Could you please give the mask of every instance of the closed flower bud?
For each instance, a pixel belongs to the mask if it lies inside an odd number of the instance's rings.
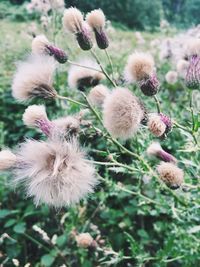
[[[82,233],[78,235],[77,234],[76,239],[77,245],[78,247],[87,248],[91,247],[94,240],[90,234],[88,233]]]
[[[66,62],[68,58],[65,52],[61,49],[51,44],[48,40],[44,35],[39,35],[35,37],[32,42],[32,52],[38,54],[44,54],[52,56],[60,63],[64,63]]]
[[[180,187],[184,180],[184,173],[180,168],[175,165],[171,163],[162,162],[160,163],[162,164],[158,165],[157,170],[161,180],[170,188],[172,189],[176,189]]]
[[[142,92],[147,96],[151,96],[155,95],[158,91],[159,87],[159,82],[156,75],[155,71],[155,67],[154,60],[152,56],[148,54],[136,52],[129,56],[127,64],[125,68],[125,79],[129,82],[135,82],[139,85]]]
[[[124,88],[115,88],[106,98],[103,105],[103,117],[104,125],[108,131],[113,137],[120,138],[125,140],[133,136],[133,135],[139,128],[140,124],[144,117],[144,110],[140,102],[136,96],[131,93],[128,89]]]
[[[84,21],[82,13],[76,8],[75,8],[72,7],[65,10],[63,18],[63,24],[64,28],[75,35],[78,43],[81,49],[86,50],[90,50],[92,47],[93,46],[91,36],[91,31],[89,25]]]
[[[0,151],[0,171],[9,169],[10,168],[14,167],[15,163],[17,162],[17,158],[15,154],[14,154],[8,149]]]
[[[89,68],[85,68],[77,66],[71,66],[68,73],[68,83],[71,89],[72,88],[76,88],[81,91],[85,91],[87,89],[85,88],[92,87],[98,85],[101,80],[104,79],[105,76],[104,75],[101,71],[97,63],[92,60],[84,59],[80,61],[79,60],[79,64],[87,67]],[[100,71],[93,70],[92,68],[99,70]]]
[[[175,71],[169,71],[169,73],[168,71],[165,77],[165,78],[167,82],[167,83],[171,84],[175,84],[177,82],[178,78],[178,73]]]
[[[155,142],[153,142],[147,149],[147,153],[149,156],[153,156],[166,162],[172,162],[176,163],[177,161],[171,154],[163,150],[160,144]]]
[[[91,104],[95,106],[101,107],[102,106],[104,101],[106,97],[107,95],[108,97],[109,92],[108,88],[106,86],[102,85],[98,85],[96,86],[90,90],[90,92],[88,96],[88,98]]]
[[[17,100],[21,101],[25,101],[35,97],[46,98],[56,98],[57,93],[53,87],[53,76],[56,66],[55,60],[50,57],[42,55],[32,55],[24,62],[20,62],[17,67],[17,70],[14,77],[12,87],[12,91],[13,95]]]
[[[109,45],[109,43],[107,35],[105,31],[105,16],[102,10],[100,9],[96,9],[87,14],[86,19],[86,20],[90,26],[93,30],[94,31],[97,44],[100,49],[106,49]]]

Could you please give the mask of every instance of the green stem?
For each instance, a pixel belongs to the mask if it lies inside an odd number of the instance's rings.
[[[156,95],[153,96],[153,97],[156,103],[157,108],[157,112],[160,113],[161,113],[161,110],[160,103]]]
[[[91,49],[90,51],[93,56],[96,60],[101,69],[103,73],[106,77],[111,83],[115,88],[116,86],[115,82],[110,78],[110,77],[102,65],[98,57],[95,52]]]
[[[109,54],[107,49],[105,49],[105,53],[107,57],[111,68],[112,74],[112,78],[114,81],[114,70],[111,58]]]
[[[101,73],[103,72],[99,69],[98,69],[88,66],[83,65],[76,62],[74,62],[70,60],[68,60],[67,63],[69,63],[69,64],[77,66],[83,68],[89,69],[94,71],[101,72]]]
[[[98,165],[111,166],[116,166],[123,167],[133,172],[138,171],[138,169],[131,167],[125,164],[120,163],[116,161],[117,162],[105,162],[93,161],[89,161],[91,162]]]
[[[85,104],[75,100],[71,99],[71,98],[59,95],[55,96],[59,99],[64,100],[66,100],[75,104],[77,104],[83,107],[87,108],[89,107]]]

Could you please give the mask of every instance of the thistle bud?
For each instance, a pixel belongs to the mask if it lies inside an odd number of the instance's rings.
[[[153,156],[166,162],[172,162],[176,163],[177,161],[172,155],[164,150],[159,143],[155,142],[153,142],[147,149],[147,153],[149,156]]]
[[[149,129],[151,133],[157,137],[162,137],[166,135],[171,129],[172,125],[171,119],[167,116],[161,113],[157,114],[150,114],[149,119],[148,117],[148,122],[147,124]]]
[[[98,9],[99,10],[94,10],[87,14],[86,19],[86,20],[90,26],[93,30],[94,31],[97,44],[100,49],[106,49],[109,45],[109,41],[107,35],[105,31],[105,16],[102,10]]]
[[[63,18],[63,24],[64,28],[75,35],[78,43],[81,49],[85,50],[89,50],[92,48],[93,44],[92,42],[90,28],[88,24],[84,21],[82,13],[76,8],[75,8],[72,7],[65,10]]]
[[[171,163],[162,162],[159,166],[158,164],[157,170],[161,180],[170,188],[173,189],[177,189],[180,187],[184,180],[184,173],[180,168],[175,165]]]
[[[144,95],[148,96],[152,96],[156,94],[157,93],[159,89],[159,85],[160,85],[156,75],[154,72],[149,78],[145,79],[143,79],[140,83],[139,81],[140,88]]]
[[[53,55],[56,60],[60,63],[62,64],[66,62],[67,62],[68,58],[67,54],[61,49],[55,46],[51,45],[47,45],[47,49],[48,49],[50,55]]]
[[[17,161],[17,159],[16,155],[11,152],[11,151],[7,149],[8,150],[4,150],[0,151],[0,170],[3,171],[1,170],[6,170],[13,167]]]

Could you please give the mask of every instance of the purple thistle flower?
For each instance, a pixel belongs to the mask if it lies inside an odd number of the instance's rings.
[[[166,115],[162,113],[159,113],[159,115],[162,121],[166,126],[165,134],[169,133],[171,131],[172,127],[172,122],[170,118]]]
[[[109,46],[109,42],[106,32],[102,29],[99,31],[95,29],[94,30],[95,36],[97,44],[100,49],[105,49]]]
[[[190,59],[190,61],[186,76],[186,83],[188,87],[188,88],[193,89],[200,89],[200,56],[198,55],[193,55]]]
[[[83,27],[81,31],[76,33],[76,38],[79,45],[81,49],[86,51],[91,49],[93,45],[90,32],[88,28],[87,30],[87,27]]]
[[[61,49],[55,46],[51,45],[47,45],[46,47],[48,54],[54,56],[54,57],[58,62],[62,64],[66,62],[67,62],[68,58],[67,54]]]
[[[139,84],[141,90],[144,94],[144,95],[148,96],[152,96],[156,94],[158,92],[159,88],[159,82],[157,78],[156,73],[153,73],[153,75],[147,78],[140,81]]]

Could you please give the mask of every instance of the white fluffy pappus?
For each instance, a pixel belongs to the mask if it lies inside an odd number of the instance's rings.
[[[56,63],[54,59],[50,57],[43,55],[30,55],[27,60],[18,64],[16,72],[13,80],[12,87],[12,91],[13,97],[20,101],[24,101],[34,97],[39,97],[50,98],[56,96],[56,91],[52,88],[53,79],[53,75],[56,68]]]
[[[83,59],[77,62],[80,63],[78,64],[88,67],[88,68],[81,67],[73,65],[70,68],[68,74],[68,83],[70,88],[79,88],[77,87],[82,86],[81,83],[82,80],[84,85],[84,80],[87,80],[86,85],[88,84],[91,86],[93,86],[99,83],[100,81],[101,80],[105,78],[104,74],[101,72],[100,68],[96,62],[92,60],[88,59]],[[100,71],[97,71],[89,68],[93,68],[98,70]]]
[[[9,150],[10,149],[7,149],[0,151],[0,169],[1,171],[4,170],[8,169],[13,167],[17,161],[17,159],[16,155]]]
[[[77,116],[65,116],[67,117],[63,117],[53,120],[52,122],[57,128],[63,132],[76,134],[77,133],[79,132],[80,128],[80,120],[82,119]]]
[[[45,35],[37,35],[32,41],[31,48],[32,46],[32,52],[38,54],[42,54],[46,52],[46,46],[50,44],[48,40]]]
[[[175,157],[174,157],[169,153],[164,150],[163,149],[159,143],[157,142],[152,142],[147,149],[147,155],[151,157],[151,156],[156,157],[166,162],[171,162],[176,163],[177,161]]]
[[[147,124],[149,130],[153,135],[157,137],[161,137],[165,132],[166,131],[166,127],[165,123],[161,120],[161,117],[157,114],[152,113],[151,115],[150,113]]]
[[[178,73],[175,71],[168,71],[166,75],[165,74],[165,79],[167,82],[167,83],[171,84],[175,84],[177,82],[178,78]]]
[[[148,78],[153,74],[155,66],[153,57],[149,54],[147,53],[135,52],[129,56],[128,59],[127,64],[125,67],[124,75],[126,80],[129,82],[138,82]]]
[[[162,162],[157,166],[157,170],[160,177],[163,182],[172,189],[176,189],[179,187],[180,187],[184,180],[184,174],[183,170],[178,167],[172,163],[166,162]]]
[[[96,9],[94,10],[93,10],[86,15],[86,20],[88,24],[89,24],[91,28],[96,29],[97,31],[105,27],[105,20],[106,22],[105,16],[102,10],[100,9]]]
[[[199,55],[200,57],[200,38],[190,38],[187,42],[185,48],[185,53],[189,56]]]
[[[140,123],[144,117],[144,111],[137,97],[132,94],[128,89],[118,87],[111,92],[106,98],[103,105],[103,117],[104,125],[108,131],[112,136],[116,138],[127,139],[133,136],[134,133],[139,129]]]
[[[75,34],[82,31],[84,21],[83,16],[81,12],[81,11],[76,8],[72,7],[70,7],[64,11],[63,20],[63,25],[66,30],[70,32]]]
[[[187,70],[189,66],[189,62],[183,59],[180,59],[177,63],[176,68],[179,76],[183,78],[185,78],[187,71]]]
[[[23,115],[23,121],[26,126],[31,127],[35,127],[37,123],[38,120],[48,120],[47,113],[46,115],[46,110],[44,105],[30,105],[32,106],[28,106]]]
[[[21,183],[25,185],[27,196],[33,197],[36,205],[43,203],[57,207],[72,205],[76,203],[81,199],[93,191],[94,187],[97,183],[94,167],[85,159],[85,155],[80,149],[76,141],[75,140],[67,141],[59,137],[49,139],[45,142],[41,141],[28,140],[22,144],[18,151],[17,156],[21,163],[15,170],[15,181],[17,184]]]
[[[91,89],[88,95],[88,99],[92,105],[99,107],[101,107],[102,106],[105,99],[109,94],[109,91],[107,87],[103,85],[99,84],[101,85],[98,85]]]

